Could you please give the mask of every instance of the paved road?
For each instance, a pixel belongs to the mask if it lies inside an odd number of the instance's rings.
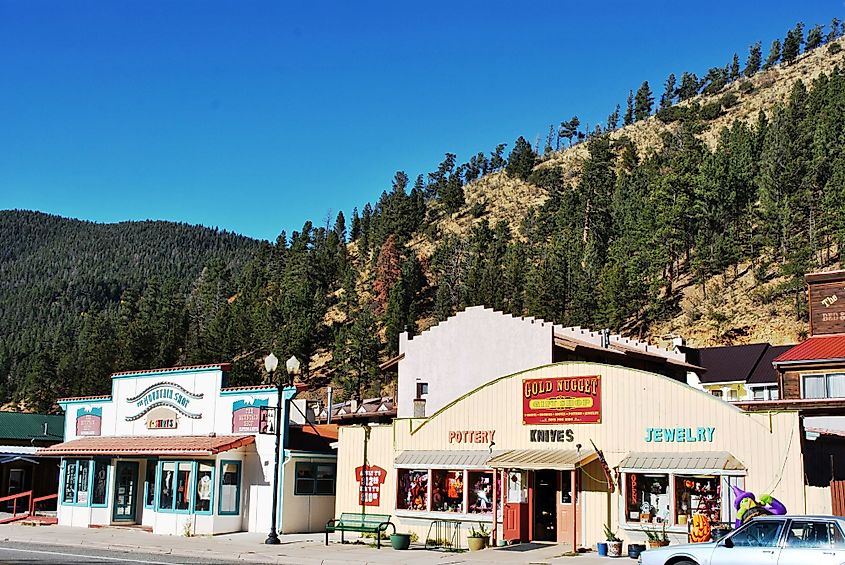
[[[51,546],[47,549],[44,545],[14,542],[3,542],[0,546],[0,565],[36,564],[89,565],[165,565],[180,564],[227,565],[244,562],[230,561],[207,560],[196,558],[134,552],[103,550],[83,548],[78,546]]]

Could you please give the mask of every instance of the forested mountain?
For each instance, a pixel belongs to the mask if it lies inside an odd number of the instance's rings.
[[[450,152],[436,170],[412,178],[400,170],[377,202],[338,216],[333,225],[317,227],[310,223],[271,244],[186,226],[158,223],[97,225],[20,212],[0,214],[0,370],[3,399],[46,410],[57,395],[107,393],[111,371],[190,363],[233,361],[232,384],[261,382],[261,358],[272,349],[282,360],[293,353],[304,361],[304,378],[316,388],[334,381],[349,396],[369,395],[385,385],[378,376],[377,363],[396,352],[399,332],[418,332],[466,306],[482,304],[519,315],[649,337],[692,329],[699,341],[728,342],[760,337],[759,328],[791,320],[779,340],[794,340],[806,316],[802,277],[805,272],[838,264],[845,233],[845,80],[840,23],[835,19],[828,27],[795,25],[764,57],[759,42],[752,45],[743,66],[736,55],[726,66],[710,68],[701,80],[690,70],[670,76],[658,101],[645,81],[600,126],[584,127],[575,115],[550,128],[547,138],[532,144],[523,137],[461,162]]]

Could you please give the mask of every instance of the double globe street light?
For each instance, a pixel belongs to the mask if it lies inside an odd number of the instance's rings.
[[[281,435],[282,414],[284,401],[283,392],[285,385],[293,386],[294,376],[300,368],[300,362],[295,356],[291,356],[285,364],[289,382],[284,383],[280,380],[274,382],[273,375],[278,367],[279,359],[271,352],[264,360],[264,364],[270,382],[276,385],[278,393],[275,417],[275,448],[271,527],[270,532],[264,543],[274,545],[280,543],[277,531],[277,516],[278,502]]]

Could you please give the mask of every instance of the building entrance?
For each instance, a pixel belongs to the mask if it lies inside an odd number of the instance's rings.
[[[534,473],[534,522],[534,541],[557,541],[557,493],[558,489],[557,480],[560,472],[553,470],[539,470]]]

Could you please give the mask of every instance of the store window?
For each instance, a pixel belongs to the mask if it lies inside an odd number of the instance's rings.
[[[827,398],[845,398],[845,373],[830,373],[826,374],[818,374],[802,375],[802,398],[810,399]]]
[[[194,487],[195,497],[194,506],[195,512],[202,513],[210,513],[212,508],[213,473],[214,469],[214,463],[210,461],[201,461],[197,463],[197,479]]]
[[[87,459],[70,459],[65,461],[65,472],[63,489],[62,502],[67,504],[90,505],[90,500],[89,492],[90,488],[90,470],[91,460]]]
[[[492,472],[469,471],[467,475],[468,495],[468,509],[469,513],[492,513],[492,499],[493,483],[494,477]]]
[[[65,481],[62,501],[65,503],[74,503],[75,501],[76,490],[75,486],[76,482],[76,478],[77,460],[67,460],[65,464],[65,475],[64,477]]]
[[[109,462],[106,460],[95,460],[93,467],[93,489],[91,501],[93,506],[107,506],[107,491]]]
[[[86,460],[79,460],[77,468],[76,504],[86,505],[89,503],[90,467],[90,461]]]
[[[463,471],[441,470],[432,470],[431,505],[433,511],[464,513],[464,482]]]
[[[190,489],[191,485],[192,469],[193,465],[192,462],[178,462],[177,467],[176,499],[175,506],[176,510],[186,511],[190,509],[191,495]]]
[[[721,520],[721,493],[720,476],[689,476],[675,475],[674,479],[675,485],[675,502],[674,523],[681,525],[690,524],[692,515],[705,515],[710,522],[717,522]]]
[[[428,470],[419,470],[401,469],[398,471],[397,492],[397,509],[426,511],[428,508]]]
[[[632,473],[627,473],[625,493],[626,501],[626,518],[627,522],[659,523],[668,522],[670,518],[670,507],[669,474]]]
[[[241,474],[241,463],[238,461],[223,461],[221,464],[221,480],[219,513],[226,515],[235,515],[239,513]]]
[[[148,460],[146,464],[145,489],[144,500],[145,507],[151,508],[154,506],[155,496],[156,475],[158,466],[158,461]]]
[[[295,495],[331,495],[335,494],[335,486],[336,464],[332,463],[297,462],[295,469],[296,478],[295,487]]]
[[[161,471],[159,483],[158,510],[172,510],[174,505],[175,498],[174,493],[176,469],[176,462],[170,461],[160,463]]]

